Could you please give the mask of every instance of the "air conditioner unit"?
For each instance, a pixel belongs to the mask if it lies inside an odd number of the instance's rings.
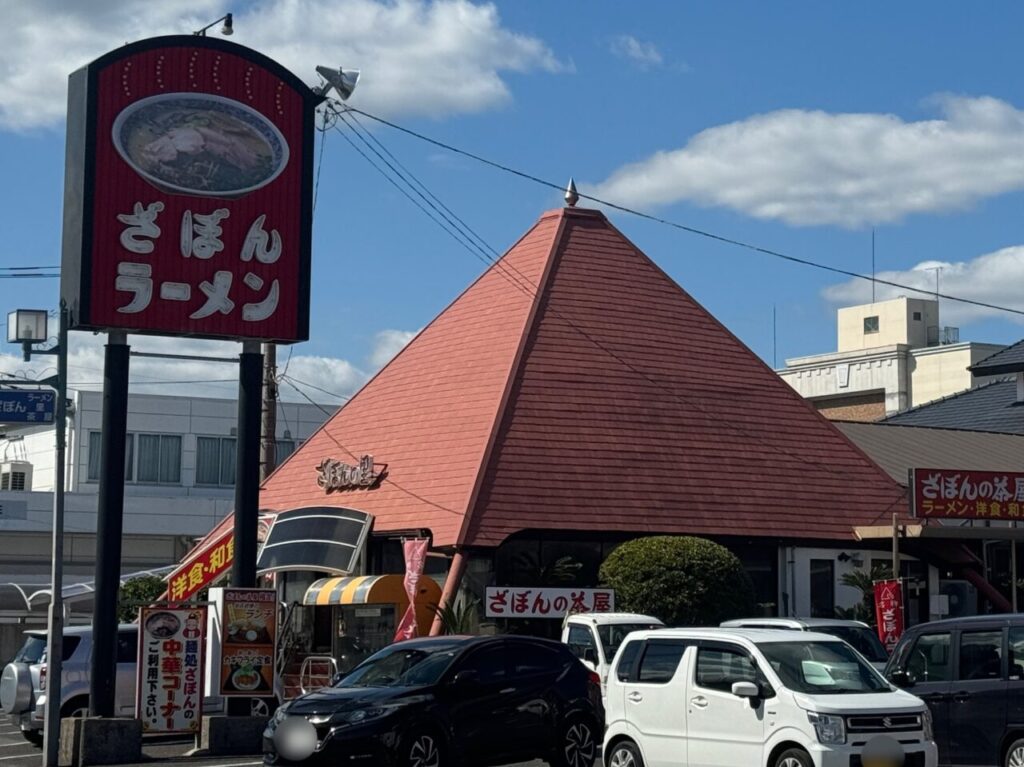
[[[32,464],[27,462],[19,461],[0,463],[0,490],[7,491],[28,491],[32,489]]]

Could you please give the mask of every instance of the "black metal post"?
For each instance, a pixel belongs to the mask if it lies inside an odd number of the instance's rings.
[[[115,692],[117,661],[117,605],[120,582],[123,518],[127,413],[130,350],[125,332],[110,332],[105,349],[100,478],[98,491],[95,597],[93,621],[93,643],[90,667],[90,712],[91,716],[110,717],[115,716]]]
[[[240,362],[236,454],[234,538],[234,559],[232,567],[232,585],[236,587],[256,587],[259,508],[259,479],[263,370],[263,356],[258,342],[244,342]]]
[[[236,437],[236,461],[234,531],[234,554],[231,583],[234,587],[251,588],[256,586],[258,541],[261,427],[262,413],[263,356],[259,342],[244,342],[239,365],[239,386]],[[246,698],[228,698],[227,709],[228,714],[246,716],[250,714],[252,701]]]

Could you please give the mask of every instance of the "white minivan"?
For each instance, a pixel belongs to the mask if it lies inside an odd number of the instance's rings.
[[[700,628],[634,632],[618,651],[608,680],[605,704],[607,726],[603,754],[606,767],[860,767],[862,750],[869,742],[884,737],[897,742],[905,754],[904,767],[937,767],[937,757],[928,710],[920,699],[892,686],[848,644],[832,636],[809,632]]]

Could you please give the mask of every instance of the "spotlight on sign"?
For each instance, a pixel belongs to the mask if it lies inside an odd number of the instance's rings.
[[[327,81],[316,91],[321,95],[325,96],[331,89],[335,90],[342,101],[347,100],[353,93],[360,77],[360,70],[345,70],[341,68],[334,68],[323,66],[317,66],[316,71]]]

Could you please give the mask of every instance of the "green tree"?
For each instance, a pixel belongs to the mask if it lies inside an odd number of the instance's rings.
[[[617,608],[655,616],[671,626],[715,625],[725,620],[753,615],[756,609],[755,595],[752,582],[738,558],[725,547],[702,538],[659,536],[633,540],[616,548],[600,567],[601,582],[615,590]]]
[[[129,580],[122,585],[119,592],[118,617],[121,622],[130,623],[137,619],[140,607],[150,604],[161,596],[166,591],[166,583],[162,578],[152,575],[144,575]]]

